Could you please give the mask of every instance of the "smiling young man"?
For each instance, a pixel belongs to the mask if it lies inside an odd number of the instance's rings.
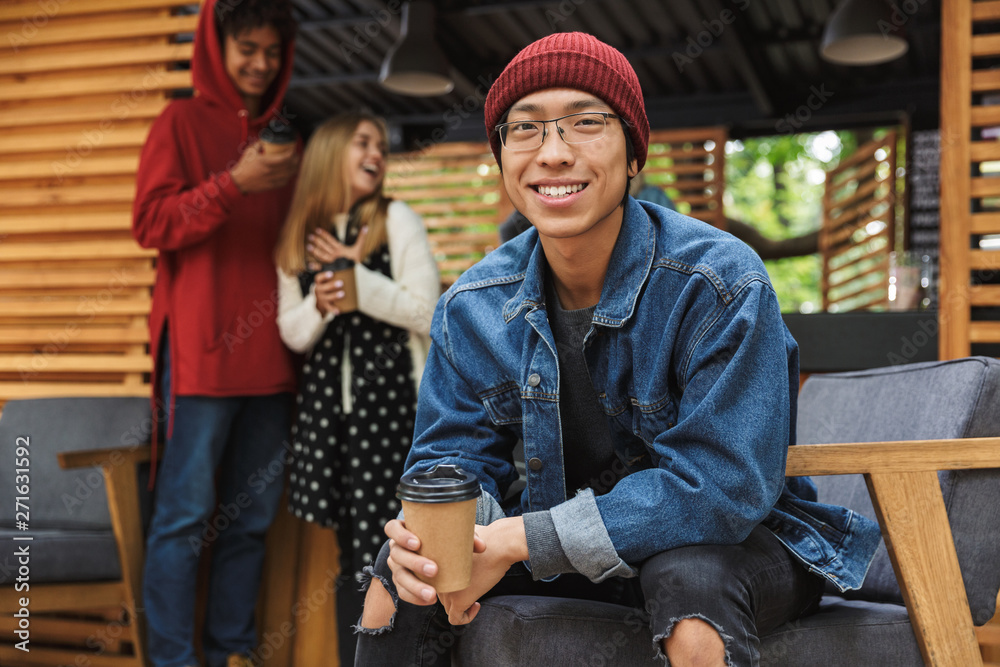
[[[298,157],[264,155],[256,141],[260,131],[279,114],[291,72],[295,26],[288,3],[263,0],[225,0],[204,4],[195,40],[192,73],[196,96],[172,101],[152,126],[140,159],[132,232],[142,246],[159,250],[150,324],[151,351],[154,357],[154,408],[167,407],[166,447],[156,472],[154,510],[148,537],[143,595],[148,627],[148,654],[155,667],[196,665],[194,621],[198,564],[202,549],[212,541],[212,561],[202,647],[208,667],[245,665],[256,644],[254,613],[264,551],[264,533],[274,517],[282,488],[280,481],[261,490],[259,470],[274,470],[289,429],[291,398],[297,386],[292,357],[280,339],[275,317],[277,284],[272,253],[288,209]],[[226,512],[224,529],[214,520],[215,511]]]
[[[648,609],[656,651],[673,665],[757,665],[760,635],[812,609],[828,580],[843,589],[860,586],[879,539],[877,526],[842,509],[818,504],[808,479],[784,479],[785,451],[794,438],[798,367],[797,346],[785,328],[763,265],[747,245],[704,223],[627,196],[628,185],[646,161],[649,130],[638,79],[622,53],[586,34],[561,32],[528,45],[505,69],[486,98],[486,125],[509,198],[534,226],[472,267],[439,301],[431,329],[433,343],[424,374],[408,473],[453,463],[475,474],[482,485],[471,586],[461,592],[440,594],[413,573],[435,574],[439,565],[418,554],[419,541],[400,519],[387,524],[388,542],[374,565],[360,630],[357,665],[450,664],[440,648],[454,642],[448,626],[474,622],[484,595],[523,594],[594,598]],[[523,441],[528,486],[520,493],[508,493],[517,476],[513,454],[518,439]]]

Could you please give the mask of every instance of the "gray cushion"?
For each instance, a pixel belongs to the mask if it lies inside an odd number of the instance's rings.
[[[0,585],[13,583],[17,579],[19,563],[16,554],[21,545],[30,545],[30,584],[115,580],[120,578],[120,566],[114,535],[109,531],[31,529],[30,533],[33,538],[31,542],[15,542],[12,538],[16,535],[24,535],[18,531],[0,528]]]
[[[798,443],[805,444],[868,441],[1000,436],[1000,362],[992,358],[976,357],[957,360],[906,365],[865,371],[812,376],[804,385],[799,398]],[[982,625],[993,616],[1000,579],[1000,521],[1000,471],[992,470],[942,472],[939,476],[974,621]],[[820,501],[846,506],[874,519],[874,513],[862,475],[815,477]],[[863,600],[903,602],[889,558],[883,543],[861,590],[847,595]]]
[[[599,602],[527,596],[502,596],[485,600],[476,620],[469,626],[454,655],[455,664],[461,667],[549,665],[577,665],[619,667],[650,667],[663,664],[655,660],[652,635],[647,626],[647,617],[640,610]],[[798,667],[856,667],[860,665],[878,665],[882,667],[914,667],[923,664],[905,608],[898,605],[845,600],[834,596],[826,596],[817,613],[780,627],[761,640],[761,665],[794,665]]]
[[[150,416],[150,404],[148,398],[130,397],[79,397],[9,401],[5,403],[0,421],[0,464],[6,472],[14,469],[15,451],[19,436],[30,437],[30,521],[29,530],[51,529],[110,530],[110,522],[101,470],[97,468],[61,470],[57,458],[58,452],[133,446],[148,442],[153,425]],[[0,498],[5,499],[0,505],[0,528],[15,528],[15,479],[13,474],[2,474],[0,478]]]

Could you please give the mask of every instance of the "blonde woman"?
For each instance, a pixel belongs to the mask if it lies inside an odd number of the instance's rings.
[[[394,493],[412,437],[417,384],[423,368],[432,313],[439,293],[439,277],[421,218],[404,203],[386,198],[382,191],[387,159],[387,132],[382,120],[366,114],[347,114],[330,119],[316,129],[305,151],[289,214],[276,253],[279,288],[278,327],[287,347],[305,355],[297,404],[290,469],[289,508],[297,517],[335,530],[341,553],[341,583],[337,593],[342,664],[353,664],[354,633],[349,628],[360,616],[361,596],[355,584],[363,567],[371,562],[384,538],[383,525],[399,512]],[[326,266],[344,258],[352,261],[358,308],[349,312],[348,284]]]

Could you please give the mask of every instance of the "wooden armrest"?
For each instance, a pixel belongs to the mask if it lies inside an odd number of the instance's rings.
[[[151,461],[151,447],[147,444],[137,446],[65,452],[58,453],[58,460],[61,468],[66,469],[110,465],[115,466],[123,464],[137,464]]]
[[[915,472],[928,471],[1000,467],[1000,438],[996,437],[975,438],[811,445],[796,445],[789,448],[786,467],[786,476],[807,476],[853,474]]]
[[[1000,468],[1000,437],[977,438],[811,445],[798,445],[789,448],[786,469],[787,476],[806,476],[848,474],[864,474],[872,502],[924,661],[932,666],[982,665],[961,573],[937,474],[938,470]]]

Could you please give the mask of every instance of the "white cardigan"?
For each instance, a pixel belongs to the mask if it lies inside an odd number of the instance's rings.
[[[440,291],[440,279],[436,263],[431,252],[422,218],[403,202],[397,200],[390,203],[386,223],[390,261],[391,277],[355,263],[355,275],[358,295],[359,311],[375,319],[409,330],[409,347],[413,363],[414,383],[418,388],[430,343],[429,333],[432,316]],[[335,315],[321,315],[317,308],[314,287],[303,297],[298,277],[288,275],[278,268],[279,306],[277,321],[282,341],[295,352],[309,353]],[[342,380],[343,407],[346,413],[351,411],[350,385],[351,369],[345,344]],[[336,220],[338,236],[342,239],[346,219]]]

